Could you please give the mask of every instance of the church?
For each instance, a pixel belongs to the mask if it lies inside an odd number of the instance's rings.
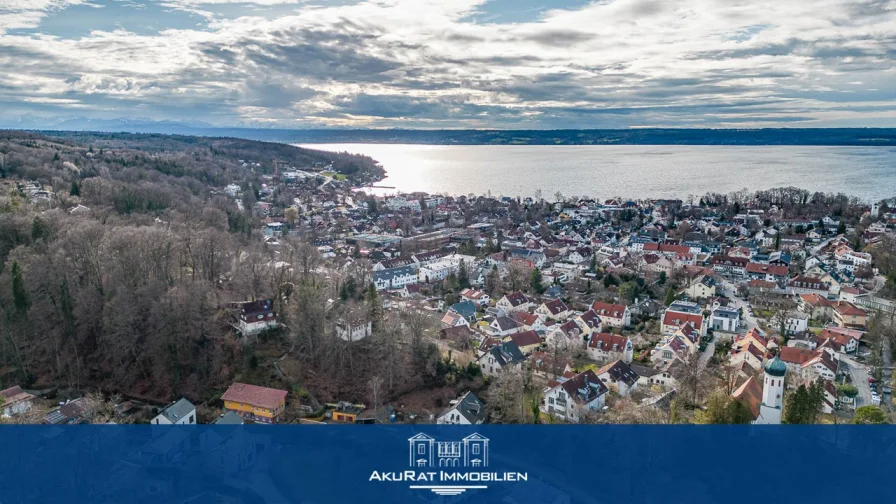
[[[745,382],[732,394],[733,398],[741,400],[750,410],[754,419],[753,424],[760,425],[781,424],[783,408],[784,384],[787,369],[786,364],[776,355],[764,366],[761,384],[755,377],[751,377]]]

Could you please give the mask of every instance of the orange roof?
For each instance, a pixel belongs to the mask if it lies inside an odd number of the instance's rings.
[[[754,419],[759,417],[759,406],[761,402],[762,394],[762,386],[752,375],[748,380],[741,385],[732,395],[733,398],[740,400],[749,408]]]
[[[287,391],[235,382],[228,389],[220,398],[225,401],[230,401],[268,409],[276,409],[285,399],[288,393]]]

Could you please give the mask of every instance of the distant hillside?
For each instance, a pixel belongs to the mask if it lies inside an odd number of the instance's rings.
[[[291,166],[301,169],[327,169],[345,175],[359,183],[382,179],[384,173],[375,160],[367,156],[345,153],[336,153],[300,148],[276,142],[265,142],[239,138],[150,134],[61,131],[44,131],[42,135],[97,149],[115,150],[120,149],[133,150],[153,156],[162,156],[179,165],[179,171],[189,172],[192,167],[209,163],[221,165],[241,165],[242,161],[260,164],[262,173],[273,173],[275,159],[285,167]]]
[[[56,122],[44,129],[71,131],[86,130],[241,138],[251,140],[288,143],[390,143],[482,145],[806,145],[853,146],[896,146],[896,128],[789,129],[664,129],[660,128],[612,130],[433,130],[309,129],[305,130],[249,128],[245,127],[219,128],[200,123],[157,122],[145,120],[72,120]]]

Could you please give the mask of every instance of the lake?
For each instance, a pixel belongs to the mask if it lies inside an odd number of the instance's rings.
[[[366,154],[383,164],[388,176],[377,186],[389,186],[400,192],[424,191],[429,193],[519,196],[533,196],[538,190],[547,199],[559,192],[566,196],[653,198],[681,198],[713,192],[727,193],[746,188],[752,191],[793,185],[810,191],[843,192],[869,202],[896,196],[896,147],[746,146],[655,146],[633,145],[605,146],[536,146],[361,144],[301,144],[308,148]]]

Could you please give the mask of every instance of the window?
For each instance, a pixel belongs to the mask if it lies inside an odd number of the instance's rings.
[[[189,418],[189,423],[191,424],[195,424],[195,415],[191,414]]]
[[[425,452],[425,445],[421,443],[422,444],[418,444],[418,448],[417,450],[418,454],[424,454]]]
[[[472,447],[472,454],[474,455],[478,455],[480,452],[480,447],[478,444],[474,444]]]

